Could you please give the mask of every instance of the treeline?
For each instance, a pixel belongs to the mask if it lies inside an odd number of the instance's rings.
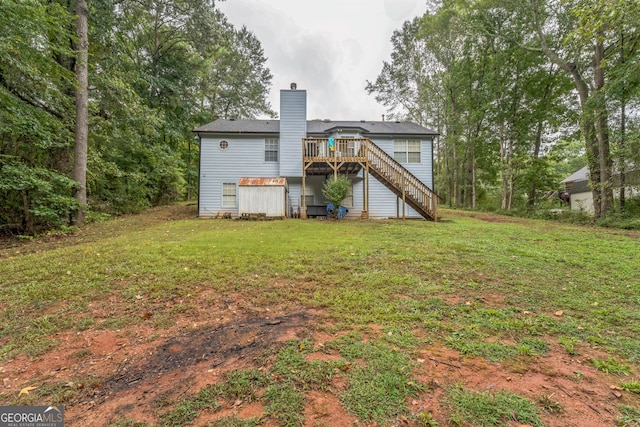
[[[558,188],[559,181],[585,164],[589,166],[596,218],[625,207],[625,193],[620,194],[619,203],[614,206],[614,176],[640,167],[640,78],[639,45],[640,2],[632,0],[444,0],[423,16],[407,23],[392,36],[393,53],[376,80],[368,83],[367,90],[388,108],[392,118],[408,118],[441,132],[436,148],[436,192],[451,206],[494,209],[534,209],[544,195]]]
[[[212,0],[88,0],[88,140],[86,182],[87,206],[81,206],[73,196],[79,185],[73,180],[76,94],[79,88],[76,73],[80,50],[74,0],[3,0],[0,4],[0,178],[0,232],[27,233],[72,223],[76,210],[86,209],[89,214],[103,212],[117,214],[136,212],[151,206],[196,196],[198,147],[191,130],[197,126],[220,117],[250,118],[260,114],[275,115],[266,99],[272,79],[260,43],[246,28],[237,29],[229,24]]]

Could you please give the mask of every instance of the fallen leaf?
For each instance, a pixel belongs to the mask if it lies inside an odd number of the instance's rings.
[[[563,316],[563,311],[561,310],[557,311],[554,314],[557,316]]]
[[[19,396],[23,395],[27,395],[32,391],[36,389],[37,387],[32,386],[28,386],[20,390],[19,395]]]

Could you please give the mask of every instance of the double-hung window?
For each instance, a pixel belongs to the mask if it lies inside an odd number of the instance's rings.
[[[236,202],[236,183],[223,183],[222,188],[222,207],[236,207],[237,203]]]
[[[406,139],[399,139],[394,141],[394,159],[401,163],[420,163],[420,159],[421,155],[420,150],[420,140]]]
[[[279,141],[277,138],[266,138],[265,141],[265,162],[278,162]]]

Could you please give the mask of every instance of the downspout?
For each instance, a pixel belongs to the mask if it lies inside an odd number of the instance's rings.
[[[434,171],[435,167],[434,162],[434,146],[435,138],[437,137],[432,137],[431,140],[431,182],[432,186],[431,190],[435,193],[435,184]]]
[[[199,216],[200,210],[201,188],[201,181],[200,177],[201,175],[202,147],[202,139],[200,133],[196,133],[198,140],[198,147],[199,145],[198,155],[199,159],[198,160],[198,192],[197,213],[198,218]]]

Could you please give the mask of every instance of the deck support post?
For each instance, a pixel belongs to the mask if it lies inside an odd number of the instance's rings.
[[[334,156],[334,163],[333,167],[334,171],[334,180],[338,180],[337,179],[338,172],[337,174],[338,167],[337,162],[338,142],[336,140],[334,143],[334,148],[333,152]]]
[[[403,174],[402,179],[402,220],[406,219],[406,192],[405,177]]]
[[[365,184],[364,205],[364,210],[366,213],[366,219],[368,219],[369,215],[369,164],[367,161],[365,169]]]
[[[302,171],[301,184],[302,188],[301,189],[301,198],[300,205],[301,207],[300,218],[307,219],[306,208],[306,172],[307,166],[304,160],[306,156],[306,146],[304,138],[302,141],[303,157]]]

